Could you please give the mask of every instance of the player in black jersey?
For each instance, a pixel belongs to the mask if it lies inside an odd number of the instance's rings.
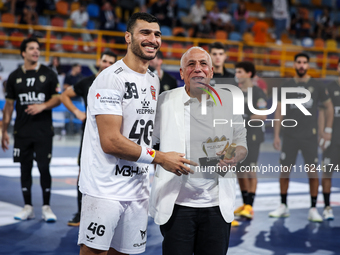
[[[260,145],[264,140],[264,129],[261,125],[267,116],[265,115],[255,115],[249,110],[247,102],[248,92],[248,88],[252,88],[252,101],[255,109],[262,110],[266,109],[267,105],[265,93],[258,87],[253,85],[252,79],[257,72],[253,63],[245,61],[246,62],[240,62],[235,65],[236,70],[235,73],[235,78],[240,88],[243,92],[245,99],[245,110],[244,119],[246,124],[248,153],[247,158],[241,163],[237,165],[238,174],[237,175],[244,204],[235,210],[234,213],[237,216],[241,216],[252,220],[254,212],[252,208],[255,196],[257,184],[257,179],[256,172],[249,171],[245,172],[239,171],[243,168],[256,166],[259,154]],[[249,126],[247,122],[251,120],[251,126]],[[235,222],[232,225],[237,226]]]
[[[10,74],[7,82],[6,91],[6,102],[3,115],[2,146],[3,150],[8,150],[9,138],[7,131],[11,118],[14,107],[14,103],[16,100],[16,112],[17,114],[14,127],[14,147],[13,152],[14,162],[21,162],[21,184],[25,205],[22,211],[16,214],[14,218],[20,220],[24,220],[34,218],[34,213],[32,205],[31,196],[32,177],[31,174],[33,163],[33,159],[36,160],[41,177],[40,180],[43,196],[42,218],[46,221],[56,221],[56,217],[49,206],[50,201],[51,179],[49,164],[51,159],[53,131],[52,120],[52,108],[60,104],[60,97],[58,93],[60,89],[56,74],[49,68],[43,65],[38,62],[40,54],[39,43],[36,38],[30,38],[23,40],[20,47],[21,55],[24,60],[24,65],[20,67]]]
[[[304,163],[309,169],[308,173],[311,199],[311,207],[308,214],[308,220],[318,222],[323,221],[315,206],[316,206],[319,182],[317,172],[313,166],[317,166],[318,160],[318,155],[317,151],[318,147],[317,134],[317,115],[319,101],[324,105],[326,113],[326,127],[331,128],[333,120],[333,108],[332,103],[323,85],[310,77],[307,73],[309,66],[309,56],[304,53],[295,54],[294,65],[296,72],[295,78],[291,79],[281,87],[305,88],[311,93],[311,99],[303,105],[312,115],[305,115],[301,110],[297,108],[295,104],[288,104],[285,117],[281,115],[281,96],[279,92],[279,100],[275,114],[275,119],[281,120],[274,122],[274,148],[279,150],[281,146],[281,141],[279,136],[281,121],[285,118],[285,126],[291,126],[297,123],[296,127],[287,127],[283,129],[283,141],[281,151],[280,164],[289,171],[285,172],[281,172],[280,179],[281,203],[279,208],[269,213],[269,217],[289,217],[289,211],[287,205],[287,194],[289,181],[290,167],[294,165],[297,157],[298,150],[301,150],[304,159]],[[287,98],[304,98],[306,94],[292,93],[287,93]],[[325,134],[324,139],[327,141],[331,139],[331,134]],[[296,121],[287,121],[291,119]]]
[[[332,175],[334,171],[338,172],[340,163],[340,77],[327,85],[327,90],[330,97],[332,101],[334,109],[334,119],[332,128],[325,128],[325,113],[323,109],[319,113],[319,130],[320,144],[323,150],[324,150],[323,155],[323,171],[322,180],[323,194],[325,206],[323,213],[324,220],[334,220],[334,215],[332,209],[330,205],[331,181]],[[327,136],[327,132],[332,133],[331,144],[326,144],[324,137]],[[340,60],[338,63],[338,71],[340,75]]]
[[[85,104],[85,108],[87,108],[87,97],[89,89],[96,77],[101,71],[115,63],[117,59],[117,55],[111,51],[107,50],[102,53],[101,58],[99,64],[99,68],[98,73],[85,78],[80,81],[73,86],[68,87],[61,95],[61,100],[68,110],[74,114],[77,118],[83,122],[82,129],[84,131],[86,116],[86,112],[83,112],[76,107],[73,103],[71,99],[72,98],[80,95],[83,99]],[[79,186],[77,184],[78,196],[77,194],[78,208],[78,212],[74,216],[68,223],[69,226],[79,226],[80,222],[81,203],[82,195],[79,190]],[[82,135],[79,154],[78,155],[78,165],[80,168],[80,162],[82,145],[83,135]]]

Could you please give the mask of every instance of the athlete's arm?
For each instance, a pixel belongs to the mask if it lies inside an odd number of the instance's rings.
[[[7,132],[8,126],[11,120],[13,111],[14,109],[14,100],[8,100],[7,98],[3,111],[2,132],[1,146],[2,146],[3,151],[9,150],[8,149],[9,141],[9,137]]]
[[[330,99],[323,102],[323,104],[325,108],[324,110],[325,114],[325,122],[324,120],[325,126],[321,131],[323,131],[323,135],[322,137],[325,141],[325,145],[326,143],[326,141],[330,141],[331,139],[332,134],[324,132],[325,128],[332,128],[334,115],[334,110],[333,105]]]
[[[96,119],[101,146],[102,149],[105,153],[113,155],[119,158],[131,161],[136,161],[139,159],[142,149],[139,145],[131,141],[125,137],[121,134],[122,116],[118,115],[110,115],[104,114],[102,115],[96,115]],[[185,174],[192,172],[189,167],[183,164],[188,164],[195,165],[189,160],[184,158],[184,154],[175,152],[170,152],[166,153],[158,151],[157,150],[155,158],[152,163],[159,164],[165,169],[178,175]]]
[[[86,115],[85,112],[80,111],[73,103],[71,99],[72,98],[77,96],[72,86],[70,87],[68,87],[61,95],[61,101],[69,111],[76,115],[76,116],[79,120],[83,121],[86,119]]]
[[[48,110],[60,105],[61,101],[60,100],[60,95],[53,95],[52,98],[45,102],[41,104],[36,104],[28,105],[27,110],[26,108],[25,112],[30,115],[35,115],[45,110]]]
[[[280,150],[281,144],[281,140],[279,134],[280,136],[280,130],[281,126],[280,125],[283,119],[283,117],[281,114],[281,102],[278,102],[277,104],[277,108],[274,115],[275,116],[274,119],[280,120],[278,121],[274,121],[274,138],[273,145],[276,150]]]

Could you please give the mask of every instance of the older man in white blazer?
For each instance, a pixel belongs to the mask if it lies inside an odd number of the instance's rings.
[[[162,93],[159,97],[155,125],[153,133],[153,143],[160,143],[160,151],[166,152],[175,151],[185,154],[186,158],[201,164],[197,167],[192,167],[194,174],[184,175],[180,172],[174,173],[167,171],[158,164],[152,186],[150,200],[150,213],[156,224],[160,225],[161,232],[164,238],[162,246],[163,255],[205,255],[209,254],[218,255],[225,255],[228,249],[230,230],[230,224],[234,218],[233,214],[235,201],[236,185],[236,178],[232,171],[222,174],[218,174],[214,171],[203,171],[204,162],[212,159],[216,161],[214,166],[227,167],[234,166],[247,156],[246,131],[243,125],[243,118],[239,115],[233,115],[233,98],[230,91],[210,87],[208,84],[213,75],[212,61],[208,53],[200,47],[192,47],[182,56],[180,74],[185,83],[184,87]],[[219,160],[219,153],[231,143],[237,144],[234,158]],[[213,120],[226,120],[228,124],[212,126]],[[214,102],[216,95],[219,99],[219,106]],[[213,97],[212,90],[216,94]]]

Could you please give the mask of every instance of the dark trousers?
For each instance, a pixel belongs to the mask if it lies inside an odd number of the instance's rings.
[[[166,224],[159,226],[164,239],[162,245],[163,255],[193,255],[191,254],[200,255],[224,255],[227,253],[229,242],[231,224],[224,221],[218,206],[206,208],[193,208],[179,205],[175,205],[172,216]]]

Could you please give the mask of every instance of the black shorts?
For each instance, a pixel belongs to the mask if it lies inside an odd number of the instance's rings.
[[[280,158],[280,163],[284,166],[288,166],[295,165],[297,156],[299,150],[301,150],[304,160],[304,164],[308,164],[309,165],[318,163],[318,149],[317,136],[313,136],[306,139],[306,138],[301,139],[293,138],[288,136],[284,136],[283,138],[282,147]]]
[[[243,162],[238,165],[241,166],[250,166],[257,165],[258,158],[259,154],[260,146],[261,143],[248,143],[248,154],[246,158]]]
[[[32,161],[34,158],[38,162],[43,162],[50,163],[51,158],[52,154],[52,143],[53,139],[52,135],[47,137],[37,138],[21,138],[15,137],[13,152],[13,156],[14,162],[19,162]]]
[[[331,144],[323,153],[323,161],[324,169],[328,170],[326,171],[328,172],[333,169],[340,169],[340,165],[339,167],[340,161],[340,144],[336,144],[332,143]]]

